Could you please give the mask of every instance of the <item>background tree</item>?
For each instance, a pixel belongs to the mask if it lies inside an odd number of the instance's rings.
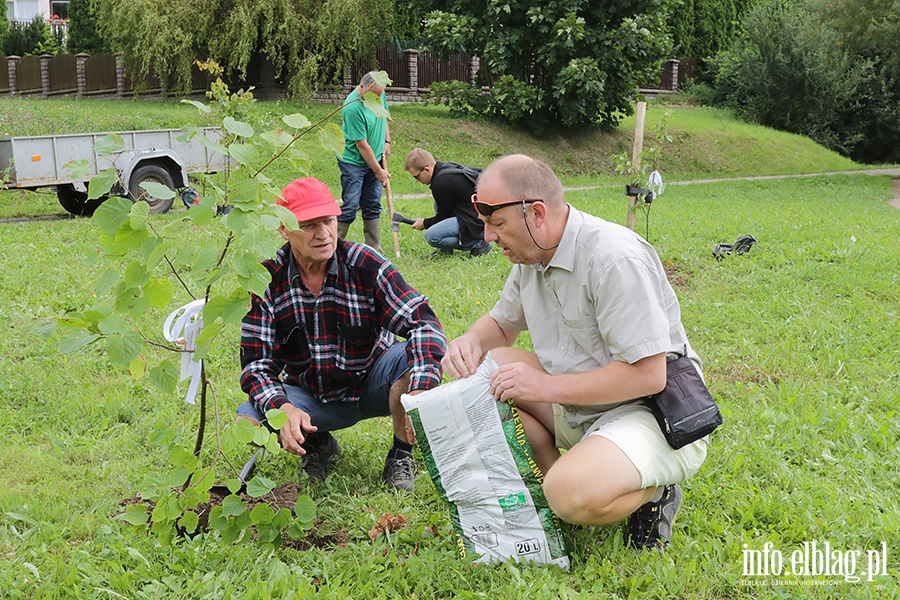
[[[830,0],[762,0],[748,12],[743,21],[743,30],[730,50],[718,61],[716,84],[718,97],[744,117],[762,124],[807,136],[829,148],[862,162],[897,162],[900,158],[900,86],[895,65],[897,54],[895,39],[887,32],[897,27],[897,16],[889,9],[879,10],[873,5],[864,18],[857,14],[859,6],[845,2],[831,4]],[[875,34],[860,40],[860,34],[871,31],[885,34],[880,46]]]
[[[697,60],[700,71],[699,79],[706,80],[706,66],[709,59],[730,47],[735,34],[740,28],[740,19],[754,0],[682,0],[673,9],[669,18],[675,57]]]
[[[394,9],[392,0],[209,0],[200,11],[194,0],[172,0],[162,3],[151,0],[97,0],[100,8],[101,29],[115,51],[122,53],[133,77],[144,78],[149,72],[176,73],[179,91],[186,91],[190,84],[191,66],[195,60],[211,57],[223,65],[230,80],[239,81],[246,77],[251,62],[257,54],[273,62],[277,76],[288,79],[291,91],[310,91],[330,83],[334,83],[350,60],[374,56],[375,47],[391,38]]]
[[[80,53],[97,54],[111,51],[107,40],[101,35],[98,14],[98,5],[97,0],[70,0],[68,11],[68,23],[67,52],[74,54]]]
[[[485,0],[417,0],[416,6],[425,14],[425,36],[431,46],[442,51],[464,51],[481,57],[479,78],[493,87],[485,96],[464,83],[435,87],[438,95],[458,111],[492,115],[541,131],[558,123],[567,128],[596,125],[615,126],[621,116],[629,113],[639,83],[656,77],[662,61],[668,57],[671,45],[665,30],[667,0],[556,0],[536,4],[528,0],[513,0],[502,3]]]
[[[17,21],[11,23],[9,29],[3,39],[2,49],[6,56],[15,55],[19,56],[49,54],[56,55],[59,51],[59,47],[49,27],[44,21],[42,15],[36,15],[30,22],[22,23]]]
[[[9,16],[7,16],[7,9],[2,9],[3,16],[0,20],[0,49],[4,48],[4,40],[8,31],[9,27]]]

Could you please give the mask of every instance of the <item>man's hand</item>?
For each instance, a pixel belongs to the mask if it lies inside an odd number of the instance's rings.
[[[391,145],[390,141],[386,141],[384,145],[383,155],[384,159],[387,159],[391,152]]]
[[[549,393],[552,388],[552,383],[548,380],[553,377],[522,362],[516,362],[500,366],[492,375],[489,384],[489,390],[496,399],[504,401],[514,399],[518,401],[539,402],[546,402]]]
[[[306,452],[301,445],[305,442],[307,434],[317,431],[317,427],[311,424],[310,415],[304,411],[289,404],[284,404],[280,408],[288,418],[288,421],[284,424],[280,430],[280,437],[283,448],[287,451],[299,456],[303,456]]]
[[[375,173],[377,179],[382,185],[386,186],[391,176],[386,169],[381,168]]]
[[[410,223],[410,227],[415,230],[424,230],[425,228],[424,222],[424,218],[417,218],[411,225]]]
[[[471,375],[475,373],[483,355],[483,351],[477,341],[471,336],[464,335],[452,340],[449,344],[448,349],[442,361],[443,370],[452,378],[457,379],[463,378]]]

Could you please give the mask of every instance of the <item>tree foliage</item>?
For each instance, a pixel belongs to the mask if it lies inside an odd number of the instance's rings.
[[[59,46],[49,27],[44,21],[42,15],[37,15],[28,23],[12,22],[3,39],[2,49],[6,56],[14,55],[19,56],[49,54],[54,55],[59,52]]]
[[[190,83],[190,69],[193,61],[210,57],[221,63],[232,80],[243,80],[256,55],[260,55],[273,62],[277,75],[289,80],[291,91],[309,92],[340,77],[349,61],[372,56],[378,44],[391,37],[393,18],[393,2],[389,0],[211,0],[198,9],[198,4],[192,0],[96,0],[100,3],[101,27],[114,50],[123,54],[127,67],[140,79],[152,71],[159,73],[175,73],[181,90],[187,90]]]
[[[83,53],[93,54],[109,52],[109,45],[100,32],[98,14],[98,0],[70,0],[68,11],[69,18],[68,23],[67,51],[72,54]]]
[[[622,115],[629,113],[639,82],[656,76],[661,63],[669,55],[670,41],[665,32],[667,0],[558,0],[537,4],[523,0],[513,0],[503,3],[486,0],[418,0],[418,6],[426,12],[425,35],[431,46],[443,51],[462,51],[479,56],[481,82],[492,86],[484,96],[457,84],[437,87],[437,94],[458,111],[488,114],[540,130],[558,124],[568,128],[597,125],[614,126]]]
[[[680,0],[679,4],[673,8],[669,22],[673,38],[674,52],[676,56],[703,60],[713,56],[729,47],[736,31],[740,28],[740,19],[753,0]]]
[[[764,0],[748,12],[743,22],[743,30],[730,50],[718,61],[717,92],[720,98],[746,118],[783,130],[805,135],[838,152],[864,162],[895,162],[900,160],[900,148],[895,141],[900,138],[900,84],[892,60],[897,54],[894,38],[886,34],[884,47],[878,46],[873,35],[864,40],[857,39],[861,31],[890,29],[892,21],[886,12],[883,19],[872,19],[876,9],[863,20],[849,3],[832,4],[823,0]]]

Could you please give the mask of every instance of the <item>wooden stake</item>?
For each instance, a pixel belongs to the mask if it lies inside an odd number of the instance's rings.
[[[392,225],[394,210],[390,185],[390,178],[385,185],[385,189],[388,205],[389,219]],[[400,258],[399,234],[392,226],[391,233],[396,257]],[[383,156],[382,161],[382,165],[385,170],[387,170],[387,157]]]
[[[632,168],[631,172],[636,181],[639,173],[640,159],[640,155],[642,151],[644,133],[646,110],[646,102],[637,102],[635,133],[632,158]],[[634,196],[629,196],[628,205],[628,211],[626,221],[626,225],[630,230],[634,231],[635,227],[635,207],[638,199]]]

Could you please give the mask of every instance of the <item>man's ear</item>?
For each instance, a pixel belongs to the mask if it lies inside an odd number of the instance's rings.
[[[547,217],[548,211],[547,206],[542,202],[535,202],[530,205],[534,213],[534,219],[535,223],[539,228],[543,224]]]
[[[289,241],[288,232],[288,231],[283,224],[279,224],[279,232],[281,236],[284,240]]]

